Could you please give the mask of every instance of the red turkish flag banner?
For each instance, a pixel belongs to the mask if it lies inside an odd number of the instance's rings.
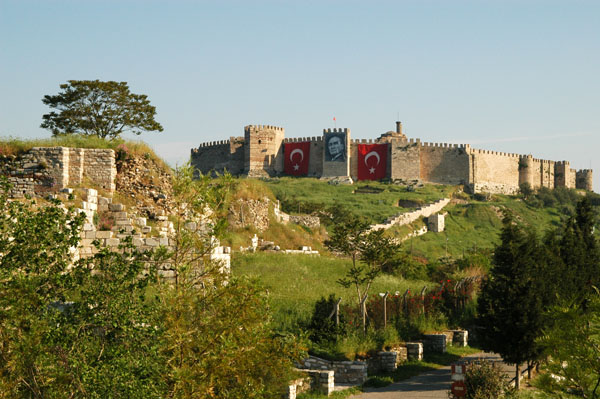
[[[377,180],[386,178],[387,164],[388,144],[358,144],[357,148],[358,152],[358,180]]]
[[[286,174],[294,176],[304,176],[308,175],[309,160],[310,152],[310,142],[289,142],[284,144],[284,170]]]

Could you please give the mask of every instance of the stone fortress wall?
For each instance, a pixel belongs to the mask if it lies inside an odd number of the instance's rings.
[[[565,187],[592,190],[592,169],[572,170],[568,161],[556,161],[537,159],[532,156],[476,149],[467,144],[429,143],[416,139],[408,139],[402,132],[401,122],[396,122],[396,130],[385,133],[377,139],[351,139],[349,128],[323,129],[323,136],[312,137],[286,138],[284,128],[267,125],[253,125],[244,127],[244,137],[232,137],[226,141],[204,143],[191,151],[191,163],[197,171],[206,174],[215,171],[221,173],[226,170],[235,175],[262,176],[278,176],[284,174],[284,151],[286,143],[310,142],[310,155],[307,176],[321,178],[346,177],[356,180],[358,176],[358,144],[388,144],[386,177],[394,181],[416,181],[445,184],[463,184],[472,192],[483,192],[513,194],[518,192],[520,183],[529,183],[532,188],[547,187]],[[330,133],[344,134],[347,139],[348,162],[326,162],[325,157],[326,150],[324,136]]]

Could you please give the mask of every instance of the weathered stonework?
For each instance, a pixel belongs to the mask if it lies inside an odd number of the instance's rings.
[[[12,197],[18,198],[27,195],[32,196],[58,192],[66,187],[80,185],[85,182],[103,189],[112,194],[115,189],[116,168],[114,151],[109,149],[89,149],[61,147],[36,147],[17,157],[0,157],[0,175],[6,176],[13,187],[10,193]]]
[[[367,362],[361,361],[329,361],[313,356],[309,356],[300,366],[301,369],[320,370],[333,370],[334,372],[335,383],[349,383],[359,385],[363,383],[367,379],[368,367]]]
[[[564,187],[592,190],[592,170],[572,170],[566,161],[559,162],[537,159],[530,156],[476,149],[467,144],[429,143],[416,139],[407,139],[398,123],[396,132],[386,132],[375,140],[351,140],[350,130],[345,128],[325,129],[320,137],[284,138],[284,129],[271,126],[245,126],[245,136],[224,141],[205,143],[191,152],[191,162],[198,172],[204,173],[229,171],[235,174],[246,174],[250,176],[271,176],[283,174],[283,151],[286,143],[310,142],[310,152],[307,176],[328,178],[343,177],[350,181],[358,178],[357,151],[358,144],[388,143],[386,175],[390,180],[408,183],[415,181],[445,184],[464,184],[471,192],[482,192],[511,194],[518,193],[520,184],[527,183],[533,188],[545,187],[549,188]],[[332,162],[328,159],[325,136],[332,133],[346,135],[346,156],[345,162]]]

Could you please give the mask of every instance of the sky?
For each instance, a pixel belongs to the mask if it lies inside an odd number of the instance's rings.
[[[132,92],[147,95],[165,131],[125,137],[144,140],[172,165],[187,162],[191,149],[203,142],[242,136],[245,124],[264,124],[285,127],[287,137],[319,136],[324,128],[343,127],[351,129],[352,138],[374,138],[395,127],[395,120],[402,121],[406,136],[428,142],[470,144],[475,148],[532,155],[537,158],[570,161],[572,169],[594,168],[594,191],[600,191],[600,93],[600,2],[575,0],[469,0],[361,1],[345,0],[295,1],[61,0],[0,0],[0,135],[27,138],[50,137],[50,132],[39,127],[43,114],[51,110],[40,101],[45,94],[58,94],[60,85],[74,79],[127,81]]]

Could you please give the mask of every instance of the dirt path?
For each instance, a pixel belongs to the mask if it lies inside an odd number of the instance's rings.
[[[430,371],[400,382],[394,383],[386,387],[368,389],[363,393],[352,396],[349,399],[417,399],[421,398],[440,399],[448,399],[448,393],[451,383],[451,367],[447,366],[440,369]],[[514,374],[514,367],[502,363],[502,359],[497,354],[485,353],[482,352],[462,358],[466,361],[478,359],[485,359],[498,364],[509,375]]]

